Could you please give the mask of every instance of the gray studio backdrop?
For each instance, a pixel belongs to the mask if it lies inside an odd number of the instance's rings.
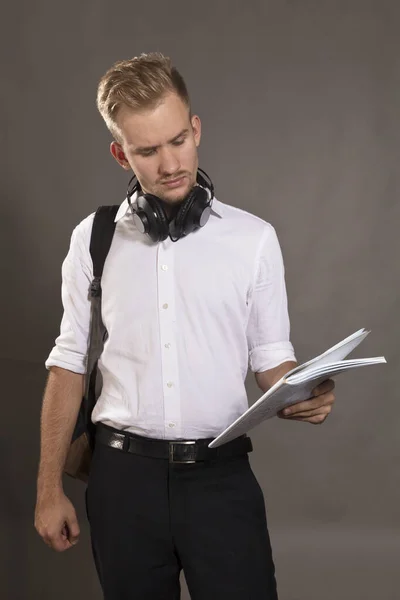
[[[194,108],[204,122],[200,164],[213,176],[218,199],[257,214],[276,227],[284,255],[293,340],[298,359],[303,361],[364,326],[373,331],[354,356],[385,355],[389,363],[341,376],[337,381],[337,404],[324,426],[273,419],[252,432],[255,449],[251,461],[265,493],[281,600],[398,600],[400,541],[398,348],[399,344],[399,206],[400,9],[397,1],[287,1],[139,2],[26,0],[9,4],[2,22],[2,142],[1,315],[2,434],[0,440],[1,480],[0,597],[9,600],[101,599],[101,595],[91,558],[88,526],[84,516],[83,485],[67,480],[65,488],[78,509],[82,531],[80,544],[61,556],[47,549],[33,528],[41,398],[46,376],[43,363],[57,335],[61,316],[60,269],[73,227],[100,204],[121,202],[128,178],[108,154],[109,135],[95,108],[96,85],[101,75],[116,60],[155,50],[170,55],[187,80]],[[247,378],[250,403],[260,395],[251,377]]]

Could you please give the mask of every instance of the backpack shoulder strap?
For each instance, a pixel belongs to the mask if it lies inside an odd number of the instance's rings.
[[[101,317],[101,282],[105,261],[111,245],[116,226],[115,217],[120,205],[100,206],[96,211],[92,227],[90,243],[90,252],[93,264],[93,278],[90,289],[91,313],[86,367],[85,386],[83,398],[72,438],[73,442],[86,431],[92,449],[94,442],[94,427],[91,421],[91,414],[95,404],[98,393],[96,389],[97,381],[97,362],[102,350],[106,332]]]
[[[92,227],[90,243],[90,252],[93,264],[93,279],[90,286],[91,313],[88,346],[84,395],[73,436],[74,440],[86,429],[92,448],[94,443],[94,427],[91,421],[91,414],[102,386],[102,381],[98,376],[97,362],[102,352],[105,338],[107,333],[102,321],[101,310],[101,279],[105,263],[112,241],[116,226],[115,217],[120,205],[100,206],[96,211]]]
[[[112,205],[110,206],[100,206],[96,211],[93,223],[90,242],[90,252],[93,264],[93,281],[91,287],[91,296],[101,295],[101,287],[100,283],[103,272],[105,261],[109,251],[112,241],[116,225],[115,218],[120,205]]]

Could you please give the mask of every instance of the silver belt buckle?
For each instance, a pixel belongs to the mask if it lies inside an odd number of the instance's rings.
[[[191,445],[195,444],[195,441],[170,441],[169,444],[169,463],[179,463],[192,464],[197,462],[194,460],[175,460],[174,457],[174,445]]]

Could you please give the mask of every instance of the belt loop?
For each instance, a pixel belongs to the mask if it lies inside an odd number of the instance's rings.
[[[123,448],[121,449],[125,452],[128,452],[129,448],[130,437],[126,432],[124,435]]]

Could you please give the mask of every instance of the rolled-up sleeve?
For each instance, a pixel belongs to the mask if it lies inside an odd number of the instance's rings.
[[[250,313],[247,328],[247,337],[249,352],[249,368],[254,372],[261,372],[273,368],[286,361],[296,361],[293,347],[290,341],[290,327],[282,251],[275,230],[272,225],[268,224],[260,242],[255,268]]]
[[[61,293],[64,312],[61,320],[60,333],[45,363],[47,370],[52,366],[57,366],[81,374],[86,373],[86,363],[90,324],[90,308],[89,289],[92,278],[93,269],[89,249],[89,244],[93,215],[90,215],[75,228],[72,234],[68,253],[62,265],[62,284]]]

